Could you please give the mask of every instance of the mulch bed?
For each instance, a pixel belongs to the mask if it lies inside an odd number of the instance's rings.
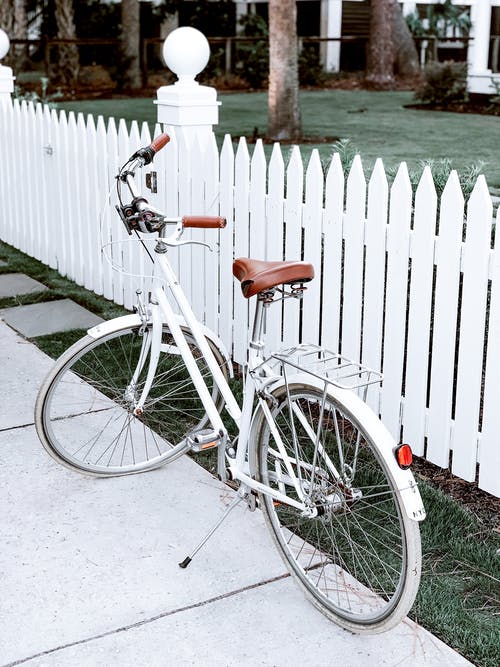
[[[423,479],[433,486],[438,488],[462,504],[479,519],[486,529],[500,534],[500,499],[478,488],[477,482],[467,482],[455,476],[447,469],[440,468],[418,457],[414,457],[412,469],[416,477]]]
[[[405,108],[430,111],[446,112],[487,115],[500,116],[500,104],[493,104],[488,99],[482,100],[473,99],[467,102],[454,102],[444,106],[432,106],[428,104],[417,104],[405,105]]]

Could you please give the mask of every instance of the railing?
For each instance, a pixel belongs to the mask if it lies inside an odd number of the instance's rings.
[[[77,46],[96,47],[119,47],[120,43],[119,39],[110,38],[60,39],[45,38],[36,40],[28,39],[12,39],[11,44],[16,45],[36,45],[43,48],[45,74],[50,73],[51,51],[58,46],[72,44]],[[420,62],[423,67],[429,60],[439,60],[439,47],[456,47],[464,50],[463,60],[467,59],[465,53],[473,37],[438,37],[434,35],[415,37],[415,42],[420,55]],[[234,68],[235,48],[238,44],[248,44],[266,41],[265,37],[232,36],[228,37],[209,37],[210,44],[217,47],[222,47],[224,51],[223,61],[225,74],[231,74]],[[337,43],[341,44],[359,44],[364,47],[368,40],[368,34],[353,36],[344,36],[335,38],[314,36],[299,38],[299,51],[304,45],[313,44]],[[147,74],[151,71],[149,47],[156,45],[160,45],[164,42],[164,38],[142,38],[141,43],[141,68],[144,87],[147,83]],[[500,67],[500,36],[494,34],[491,38],[490,56],[491,68],[494,73],[498,72]]]

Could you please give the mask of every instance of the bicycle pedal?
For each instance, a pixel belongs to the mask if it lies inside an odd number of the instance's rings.
[[[221,441],[221,437],[218,432],[210,429],[202,429],[202,430],[194,432],[188,435],[187,440],[191,451],[198,453],[217,447]]]

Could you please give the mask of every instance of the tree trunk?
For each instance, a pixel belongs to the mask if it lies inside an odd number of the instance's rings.
[[[420,74],[420,66],[418,52],[413,38],[402,12],[401,7],[396,0],[393,0],[392,21],[392,33],[394,46],[395,62],[394,64],[396,73],[401,76],[415,76]]]
[[[76,84],[78,78],[79,64],[79,55],[78,48],[76,44],[59,45],[58,52],[59,58],[55,70],[55,77],[64,85],[72,87]],[[73,8],[73,0],[55,0],[55,15],[57,26],[57,37],[61,39],[76,39],[76,33]]]
[[[122,30],[121,34],[122,44],[122,50],[125,61],[125,71],[126,85],[132,89],[140,89],[142,86],[142,81],[140,67],[140,3],[136,0],[122,0],[121,5],[121,12]]]
[[[392,26],[393,0],[371,0],[370,35],[367,50],[367,80],[379,87],[386,87],[391,85],[394,81],[394,72],[393,68],[394,56]]]
[[[301,135],[301,123],[299,97],[298,66],[298,55],[296,17],[297,13],[295,0],[269,0],[269,34],[270,52],[268,98],[268,134],[270,138],[277,140],[297,140]]]
[[[28,25],[27,21],[26,0],[14,0],[14,39],[27,39],[27,29]],[[16,47],[15,51],[16,57],[16,66],[19,72],[26,68],[28,59],[28,46],[23,44]]]

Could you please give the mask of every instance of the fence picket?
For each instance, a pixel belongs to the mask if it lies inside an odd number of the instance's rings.
[[[480,443],[480,461],[478,485],[481,489],[500,497],[500,475],[498,474],[499,460],[498,435],[500,431],[500,411],[498,407],[498,386],[500,373],[500,236],[497,232],[495,238],[495,248],[492,256],[491,267],[491,293],[488,323],[488,337],[484,389],[482,432]],[[500,230],[500,206],[496,216],[496,229]]]
[[[42,111],[44,135],[42,148],[43,152],[46,183],[45,210],[45,217],[51,217],[50,226],[47,226],[45,233],[45,242],[44,253],[46,257],[46,262],[52,269],[57,268],[55,245],[53,241],[54,235],[59,233],[58,224],[58,218],[54,213],[54,201],[57,196],[57,176],[52,133],[52,122],[50,109],[48,105],[43,105]]]
[[[354,158],[347,180],[346,199],[346,209],[343,228],[344,244],[342,333],[341,349],[343,354],[356,362],[360,361],[362,308],[362,288],[364,241],[364,231],[366,196],[366,183],[359,155]]]
[[[40,175],[36,194],[37,202],[37,211],[36,228],[40,230],[35,236],[34,248],[34,254],[35,258],[45,263],[48,263],[45,253],[47,224],[45,224],[47,211],[46,204],[46,173],[44,167],[43,147],[44,143],[43,112],[41,104],[35,105],[34,121],[35,133],[37,137],[35,143],[29,152],[32,156],[34,167]],[[17,243],[20,244],[20,238],[18,233],[17,238]]]
[[[439,231],[435,249],[436,279],[432,347],[432,358],[429,406],[428,439],[426,459],[442,467],[448,467],[449,459],[454,371],[456,326],[459,288],[461,243],[464,214],[464,201],[457,173],[452,171],[442,194],[439,221]]]
[[[322,259],[322,234],[323,200],[324,177],[318,150],[314,148],[307,168],[305,183],[305,200],[303,212],[304,244],[304,260],[311,263],[314,268],[315,276],[314,280],[306,285],[307,289],[304,295],[302,305],[302,325],[301,338],[302,342],[318,344],[320,335],[320,326],[318,326],[320,318],[321,281]]]
[[[381,400],[381,411],[382,419],[394,438],[399,442],[400,432],[400,418],[404,355],[407,294],[408,290],[409,240],[412,204],[412,191],[407,168],[405,163],[401,163],[390,192],[389,221],[387,233],[387,266],[383,364],[384,378]]]
[[[28,206],[26,194],[22,196],[14,190],[16,194],[15,210],[18,212],[14,235],[18,237],[16,243],[17,247],[29,247],[32,242],[30,239],[30,226],[32,226],[28,218]],[[27,150],[32,151],[33,147],[29,145],[29,126],[30,126],[27,109],[28,105],[25,103],[18,107],[17,121],[19,129],[17,140],[17,150],[22,151]],[[14,182],[18,182],[17,179],[21,178],[24,186],[28,187],[29,178],[27,173],[17,173]],[[8,201],[11,197],[9,192],[4,201]],[[16,162],[14,159],[13,167],[16,171]],[[34,166],[30,163],[31,170]],[[8,156],[1,156],[4,159]]]
[[[266,260],[283,260],[284,222],[284,190],[285,168],[282,154],[279,143],[274,143],[269,165],[268,176],[268,186],[266,240]],[[281,346],[281,336],[283,312],[283,302],[274,304],[269,313],[266,326],[266,340],[268,349],[277,351]]]
[[[385,268],[386,263],[385,254],[386,246],[388,199],[388,184],[383,165],[382,160],[378,159],[375,164],[368,186],[367,220],[365,228],[365,243],[366,249],[364,291],[362,358],[363,363],[373,370],[380,372],[382,368],[382,347],[384,312]],[[380,414],[380,387],[372,385],[368,388],[367,400],[376,413]]]
[[[266,215],[266,173],[267,167],[262,140],[258,139],[255,145],[250,164],[250,181],[249,198],[250,208],[249,231],[249,256],[255,259],[265,259],[267,253],[266,244],[266,230],[267,226]]]
[[[71,263],[71,237],[73,233],[71,221],[70,196],[69,169],[68,160],[69,156],[68,135],[68,120],[65,112],[61,111],[58,117],[59,135],[58,146],[58,176],[60,185],[59,189],[61,222],[60,226],[61,230],[61,236],[58,242],[58,270],[65,276],[69,276],[72,270]]]
[[[204,249],[205,269],[205,323],[212,331],[218,331],[219,276],[220,262],[219,244],[221,234],[225,233],[225,230],[208,229],[204,238],[213,251]],[[202,155],[202,163],[204,167],[204,194],[203,213],[207,215],[219,215],[219,154],[215,138],[213,134],[210,139],[205,143]]]
[[[416,192],[413,234],[411,240],[411,274],[408,325],[403,428],[403,440],[410,443],[415,454],[423,457],[425,448],[425,428],[430,332],[434,261],[434,244],[436,224],[437,197],[430,169],[427,165],[424,170]]]
[[[162,131],[166,131],[170,137],[170,141],[166,146],[159,154],[157,163],[158,175],[158,183],[166,204],[161,206],[161,210],[165,211],[168,217],[175,217],[180,215],[179,204],[179,149],[176,131],[174,127],[170,126],[163,129],[158,125],[156,125],[154,136],[158,136]],[[180,276],[180,261],[179,256],[182,249],[172,248],[169,252],[169,259],[176,274]]]
[[[234,179],[235,159],[233,146],[230,135],[225,134],[220,157],[220,213],[227,221],[226,228],[220,233],[220,276],[219,299],[219,334],[227,349],[231,351],[233,338],[232,316],[233,312],[233,284],[232,265],[234,258],[233,242],[234,226]],[[235,298],[239,298],[238,293]]]
[[[191,181],[191,170],[192,164],[190,147],[186,139],[185,133],[179,131],[178,142],[178,166],[179,210],[178,214],[182,216],[192,214]],[[191,261],[192,255],[190,246],[179,249],[179,266],[180,280],[188,299],[192,299]],[[184,234],[184,240],[190,240],[194,234],[188,229]]]
[[[133,265],[132,261],[133,255],[133,250],[135,246],[134,236],[130,236],[126,239],[124,233],[122,237],[121,250],[122,263],[124,268],[123,281],[123,301],[125,308],[131,309],[135,301],[135,292],[132,288],[130,275],[133,270]],[[125,119],[120,119],[118,125],[118,146],[119,164],[122,165],[130,156],[132,152],[132,145],[137,145],[137,137],[135,137],[135,142],[130,141]],[[123,188],[125,196],[128,196],[127,188]]]
[[[327,348],[336,353],[339,351],[342,265],[342,239],[344,200],[344,175],[339,155],[335,153],[333,157],[326,175],[325,194],[325,210],[323,218],[323,237],[324,241],[323,254],[323,265],[322,276],[323,280],[321,334],[321,342]]]
[[[100,203],[98,173],[97,166],[99,162],[97,151],[96,124],[92,115],[88,113],[86,121],[87,162],[90,167],[87,216],[88,224],[87,228],[88,242],[88,251],[92,261],[89,271],[93,291],[98,294],[102,294],[102,286],[99,256],[97,251],[96,240],[99,235],[99,212]],[[93,169],[89,165],[95,165]]]
[[[92,169],[92,174],[89,178],[81,179],[81,213],[80,224],[82,225],[79,237],[81,245],[83,284],[85,288],[89,290],[93,288],[93,277],[92,273],[93,263],[93,258],[92,225],[95,219],[95,214],[92,210],[93,218],[91,218],[91,211],[92,184],[96,170]],[[89,148],[87,130],[83,114],[78,114],[77,121],[78,165],[86,165],[87,171],[91,163],[89,157]],[[78,179],[78,174],[74,176]]]
[[[483,373],[482,369],[487,299],[489,260],[491,241],[492,204],[484,176],[479,176],[468,203],[466,235],[462,256],[463,280],[460,321],[455,417],[455,425],[452,441],[452,472],[463,479],[473,481],[476,475],[477,451],[481,389]]]
[[[64,259],[64,247],[67,231],[64,224],[64,219],[62,213],[62,196],[60,178],[59,178],[62,173],[62,161],[61,134],[59,130],[59,120],[56,110],[50,111],[50,124],[51,128],[50,132],[51,140],[50,146],[52,150],[51,160],[50,191],[49,199],[51,210],[51,217],[53,217],[55,233],[51,234],[50,243],[55,268],[64,275],[65,270]]]
[[[76,145],[77,141],[76,131],[77,127],[75,114],[70,111],[68,115],[67,132],[67,166],[68,198],[67,205],[69,217],[72,225],[72,232],[69,238],[69,243],[70,269],[68,276],[78,284],[82,284],[81,271],[81,261],[79,235],[81,232],[81,223],[80,218],[81,204],[79,180],[72,177],[72,172],[69,165],[77,164],[78,157]]]
[[[234,208],[234,257],[249,257],[249,217],[250,213],[249,204],[250,160],[247,144],[245,139],[241,136],[237,149],[235,163]],[[234,281],[235,288],[234,301],[234,320],[240,333],[234,340],[233,356],[236,363],[242,364],[246,362],[246,355],[248,339],[248,302],[242,295],[239,283]]]
[[[304,174],[302,158],[298,147],[294,145],[286,172],[286,195],[284,207],[285,233],[285,260],[302,260],[302,219],[303,197],[303,186]],[[297,343],[299,339],[299,323],[300,305],[294,298],[284,301],[283,330],[283,341],[284,347],[289,347]]]
[[[98,217],[95,238],[93,239],[97,261],[97,278],[101,290],[100,294],[106,295],[109,291],[108,277],[107,274],[110,267],[103,261],[102,248],[102,236],[105,225],[109,230],[109,215],[117,215],[115,211],[111,209],[108,199],[108,195],[110,187],[107,164],[106,149],[107,140],[105,124],[102,116],[98,116],[96,126],[95,143],[95,147],[97,159],[97,197]]]
[[[140,190],[152,205],[158,207],[158,198],[158,194],[153,192],[147,185],[147,175],[159,170],[158,164],[161,159],[161,152],[155,155],[153,163],[137,171],[136,175]],[[144,248],[137,244],[136,249],[138,262],[140,273],[143,278],[137,286],[142,290],[143,295],[147,295],[152,289],[152,264]],[[139,128],[139,144],[141,147],[149,145],[152,141],[148,124],[144,121]],[[156,235],[143,234],[143,241],[150,252],[154,246],[152,240]],[[159,207],[161,211],[166,209]]]
[[[41,211],[39,204],[41,181],[38,162],[36,158],[35,151],[40,151],[39,140],[37,136],[37,125],[35,109],[35,105],[32,103],[24,106],[26,115],[25,119],[29,126],[29,130],[26,134],[26,142],[25,147],[28,158],[29,168],[28,175],[33,178],[33,187],[31,192],[32,200],[30,207],[31,217],[30,215],[29,232],[31,237],[27,242],[27,249],[32,256],[36,257],[38,252],[39,236],[35,232],[42,223]],[[12,153],[13,164],[17,164],[16,168],[16,179],[10,184],[12,185],[22,177],[21,172],[22,167],[20,163],[14,159],[14,153]],[[21,113],[23,106],[21,105],[18,109],[19,122],[21,119]],[[10,141],[14,142],[13,136]]]
[[[116,125],[114,118],[110,118],[107,127],[106,139],[107,143],[108,179],[110,190],[109,212],[103,222],[102,237],[103,254],[105,254],[107,266],[104,295],[121,305],[123,304],[123,276],[115,267],[121,263],[121,246],[117,243],[113,243],[114,240],[125,237],[125,231],[122,223],[115,212],[115,207],[118,203],[114,180],[117,173],[119,164],[118,151],[118,137]]]
[[[12,187],[11,182],[12,175],[16,168],[16,164],[12,156],[11,147],[11,143],[16,135],[15,128],[20,126],[20,120],[17,116],[17,111],[15,105],[5,104],[0,111],[4,115],[0,126],[0,146],[2,146],[3,153],[2,158],[4,162],[12,165],[12,169],[6,171],[0,179],[0,201],[7,202],[9,194],[14,200],[14,204],[17,204],[18,190]],[[12,244],[12,228],[13,220],[11,216],[0,216],[0,238],[6,242]]]
[[[196,315],[201,321],[205,321],[205,308],[206,286],[205,281],[199,281],[199,274],[206,275],[206,249],[202,246],[194,245],[181,249],[181,258],[185,259],[186,251],[191,253],[191,279],[192,289],[191,304]],[[204,185],[204,167],[202,146],[198,136],[195,136],[191,147],[191,196],[190,213],[199,215],[204,213],[205,200]],[[195,229],[191,233],[191,238],[200,243],[207,242],[205,230]]]

